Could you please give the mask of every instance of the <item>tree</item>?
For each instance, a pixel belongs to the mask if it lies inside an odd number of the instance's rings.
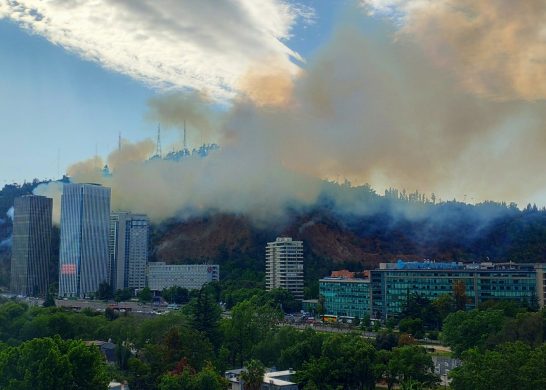
[[[252,351],[259,342],[267,338],[281,319],[282,315],[278,307],[273,307],[269,304],[261,306],[251,300],[247,300],[236,305],[231,312],[231,319],[225,323],[224,329],[225,345],[230,352],[230,363],[242,366],[244,361],[246,361],[252,357]]]
[[[144,302],[144,303],[151,302],[153,296],[152,292],[148,287],[144,287],[138,294],[138,297],[139,301]]]
[[[204,333],[215,347],[219,348],[220,342],[219,323],[221,316],[221,309],[208,292],[203,288],[199,290],[196,300],[192,303],[192,322],[194,329],[195,329]]]
[[[374,389],[375,385],[374,365],[375,355],[375,350],[372,345],[357,335],[342,335],[336,334],[327,338],[323,343],[320,357],[311,359],[303,364],[303,367],[296,373],[296,379],[306,388],[338,388],[338,386],[344,389]]]
[[[502,311],[498,310],[489,310],[483,311],[475,309],[467,312],[459,311],[451,314],[445,319],[442,334],[443,340],[449,345],[456,356],[460,356],[462,352],[473,347],[484,348],[489,338],[494,335],[502,329],[505,319]]]
[[[81,389],[95,389],[106,388],[108,381],[106,374],[106,366],[103,358],[97,347],[88,347],[82,341],[70,340],[65,341],[57,336],[53,338],[34,339],[23,343],[16,347],[9,347],[0,351],[0,388],[7,390],[32,389],[38,390],[74,388]]]
[[[114,295],[114,300],[117,302],[126,301],[132,298],[135,292],[131,289],[126,288],[126,289],[117,289]]]
[[[466,294],[466,286],[464,281],[462,280],[456,280],[453,285],[453,292],[455,303],[456,310],[465,310],[466,306],[467,297]]]
[[[438,378],[433,374],[434,370],[434,366],[431,358],[423,347],[413,345],[409,346],[404,346],[396,348],[391,351],[379,351],[375,365],[375,372],[378,377],[382,377],[386,382],[389,390],[397,383],[406,386],[405,388],[410,388],[408,384],[432,387],[438,382]]]
[[[97,298],[101,300],[107,300],[113,298],[112,289],[108,282],[104,281],[99,284],[99,287],[96,294]]]
[[[161,293],[161,295],[166,301],[170,303],[181,304],[187,303],[189,300],[189,292],[187,289],[177,286],[172,286],[174,287],[164,289]]]
[[[477,390],[496,389],[502,390],[519,389],[546,389],[546,373],[544,369],[546,362],[546,344],[533,348],[522,342],[500,344],[492,350],[480,350],[476,348],[471,348],[462,354],[462,365],[450,372],[452,382],[451,386],[455,390],[472,388]]]
[[[244,383],[244,390],[260,390],[264,378],[265,368],[261,362],[253,359],[248,362],[245,366],[245,370],[241,372],[241,379]]]
[[[424,330],[423,321],[419,318],[409,318],[409,317],[401,320],[399,324],[399,328],[400,332],[409,333],[416,338],[420,339],[424,337]]]
[[[392,332],[385,331],[377,333],[375,340],[375,347],[379,350],[391,350],[397,346],[398,346],[398,336]]]
[[[56,305],[54,297],[54,295],[48,289],[45,300],[44,299],[43,307],[55,307]]]

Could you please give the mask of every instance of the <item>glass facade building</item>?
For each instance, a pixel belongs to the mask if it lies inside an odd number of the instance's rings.
[[[28,195],[14,199],[13,235],[12,248],[10,290],[15,294],[27,296],[45,296],[48,288],[48,270],[51,254],[52,208],[52,199],[41,196]]]
[[[370,315],[371,301],[371,284],[369,279],[346,279],[339,277],[324,278],[319,280],[319,287],[320,293],[324,300],[324,305],[326,313],[330,315],[362,318],[366,315]]]
[[[466,307],[471,309],[488,300],[510,300],[543,307],[546,293],[545,264],[488,263],[472,264],[424,262],[402,262],[396,263],[382,263],[379,269],[371,270],[369,279],[361,279],[361,286],[366,281],[368,287],[360,289],[353,286],[360,284],[353,279],[339,279],[334,283],[329,277],[319,281],[320,293],[324,298],[327,314],[352,316],[351,312],[360,313],[356,308],[362,308],[360,302],[368,302],[368,314],[373,318],[386,318],[397,315],[401,312],[409,294],[418,294],[431,300],[445,294],[453,294],[455,286],[462,290],[467,298]]]
[[[61,230],[59,263],[59,297],[85,297],[97,291],[100,283],[111,280],[108,274],[109,262],[109,250],[108,245],[110,221],[110,188],[92,184],[64,184],[61,200]]]
[[[109,242],[110,252],[110,262],[109,267],[110,283],[114,291],[125,288],[138,289],[146,287],[146,277],[148,261],[149,221],[147,215],[134,214],[127,212],[116,212],[111,214],[110,221],[110,238]]]

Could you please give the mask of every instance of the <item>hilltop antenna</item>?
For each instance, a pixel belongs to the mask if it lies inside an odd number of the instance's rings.
[[[184,120],[183,136],[184,148],[185,149],[187,149],[187,145],[186,132],[186,121]]]
[[[121,145],[122,141],[121,136],[121,132],[119,132],[118,135],[118,151],[121,151]]]
[[[161,140],[160,124],[158,123],[157,135],[156,148],[156,156],[157,154],[160,158],[162,157]]]
[[[60,148],[58,148],[57,153],[57,178],[61,177],[60,176],[60,155],[61,153]]]

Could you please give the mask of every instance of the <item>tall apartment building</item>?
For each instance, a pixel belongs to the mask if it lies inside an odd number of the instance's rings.
[[[65,184],[61,200],[61,224],[59,282],[59,297],[85,297],[97,291],[100,283],[110,279],[108,274],[109,262],[109,249],[108,245],[110,222],[110,189],[96,184]]]
[[[128,288],[133,289],[138,289],[146,287],[146,276],[148,260],[149,220],[146,215],[138,214],[134,214],[127,212],[113,212],[110,217],[110,237],[109,241],[110,253],[109,273],[110,277],[110,284],[114,291],[120,289]]]
[[[45,296],[48,286],[48,267],[51,255],[52,206],[52,199],[41,196],[28,195],[14,199],[13,240],[12,249],[10,290],[16,294],[28,296]]]
[[[199,289],[204,285],[213,281],[219,281],[219,265],[194,264],[192,265],[171,265],[164,262],[150,262],[148,265],[148,287],[153,291],[158,291],[175,286],[182,287],[188,289]]]
[[[269,291],[275,288],[281,288],[290,291],[296,299],[303,299],[304,278],[303,245],[303,241],[294,241],[289,237],[278,237],[276,241],[267,243],[266,252],[266,289]]]

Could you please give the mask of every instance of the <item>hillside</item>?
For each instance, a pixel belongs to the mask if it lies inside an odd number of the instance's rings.
[[[239,215],[213,214],[181,220],[175,218],[153,227],[151,260],[172,263],[196,263],[207,262],[220,264],[222,279],[261,278],[264,271],[265,243],[283,234],[304,241],[306,279],[313,280],[327,274],[334,268],[347,268],[357,270],[373,267],[382,261],[392,261],[396,259],[477,260],[532,262],[546,262],[546,212],[530,205],[521,211],[515,205],[487,202],[477,205],[470,205],[454,201],[437,203],[419,194],[406,194],[392,191],[380,196],[368,187],[352,187],[329,184],[319,202],[313,207],[288,209],[285,220],[257,226],[247,217]],[[13,205],[13,198],[31,192],[37,182],[21,186],[9,185],[0,191],[0,217]],[[9,281],[9,244],[0,247],[0,285],[6,286]],[[54,253],[49,276],[55,280],[57,273],[56,267],[58,256],[58,229],[54,229]],[[11,235],[11,221],[3,216],[0,228],[0,242]]]

